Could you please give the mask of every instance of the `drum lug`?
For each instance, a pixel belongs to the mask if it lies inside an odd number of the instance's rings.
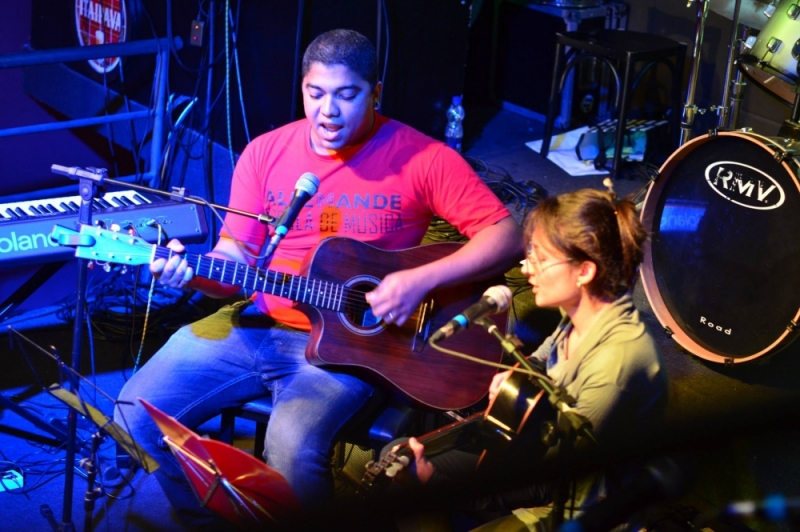
[[[778,149],[773,155],[774,160],[779,163],[781,163],[789,159],[793,159],[793,154],[787,153],[787,152],[780,149]]]
[[[724,361],[724,366],[727,367],[733,367],[734,363],[734,360],[731,358],[725,358]]]
[[[790,320],[788,327],[787,325],[787,330],[792,331],[792,332],[796,330],[798,325],[796,321],[792,320]]]
[[[667,336],[672,337],[674,334],[670,327],[666,326],[663,329],[664,332]]]

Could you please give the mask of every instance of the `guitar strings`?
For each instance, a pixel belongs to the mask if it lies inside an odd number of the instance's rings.
[[[335,297],[337,302],[343,303],[353,310],[365,310],[371,307],[364,298],[367,292],[354,288],[347,287],[342,284],[279,272],[245,265],[248,270],[255,270],[257,275],[256,279],[261,280],[273,286],[288,290],[289,294],[296,292],[298,300],[303,292],[308,292],[310,283],[312,292],[321,294],[325,297]],[[219,260],[197,254],[198,260],[197,273],[204,277],[212,273],[212,260]],[[170,249],[162,246],[155,246],[155,258],[170,258],[174,252]],[[286,284],[290,280],[299,279],[296,290],[292,286],[293,282]],[[303,280],[307,280],[305,290],[300,290]],[[331,294],[331,291],[340,293],[339,295]],[[154,245],[147,244],[151,249]]]

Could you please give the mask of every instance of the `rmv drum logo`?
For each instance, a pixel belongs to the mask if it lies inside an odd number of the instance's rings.
[[[75,0],[75,23],[79,41],[82,46],[86,46],[124,42],[126,35],[126,14],[124,0]],[[88,60],[90,66],[97,72],[102,74],[112,71],[119,63],[120,57]]]
[[[708,166],[705,173],[706,179],[712,189],[723,197],[740,206],[758,210],[769,210],[779,208],[785,201],[785,192],[773,178],[761,170],[751,166],[733,161],[719,161]]]

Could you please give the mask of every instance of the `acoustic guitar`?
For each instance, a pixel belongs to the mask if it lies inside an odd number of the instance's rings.
[[[427,344],[428,336],[476,301],[491,284],[503,284],[502,279],[466,283],[434,291],[427,296],[403,326],[388,324],[373,314],[365,297],[388,273],[420,266],[451,254],[461,247],[464,243],[444,242],[396,251],[386,251],[350,238],[332,237],[321,241],[305,262],[302,275],[293,275],[191,253],[184,254],[195,275],[228,284],[289,299],[298,303],[298,308],[310,318],[312,329],[306,352],[306,359],[313,365],[346,367],[356,371],[361,370],[391,386],[417,404],[440,410],[460,410],[473,405],[486,395],[495,368],[438,351]],[[168,248],[152,244],[137,236],[84,225],[76,231],[56,225],[50,236],[51,240],[74,248],[78,258],[125,265],[144,265],[160,258],[168,259],[176,253]],[[496,364],[503,357],[501,348],[480,326],[463,331],[441,342],[442,347]],[[507,316],[505,312],[498,315],[497,323],[505,333]]]

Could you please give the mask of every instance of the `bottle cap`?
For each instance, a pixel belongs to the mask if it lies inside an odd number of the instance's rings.
[[[452,98],[452,104],[455,105],[461,105],[462,101],[462,96],[460,95],[454,95]]]

